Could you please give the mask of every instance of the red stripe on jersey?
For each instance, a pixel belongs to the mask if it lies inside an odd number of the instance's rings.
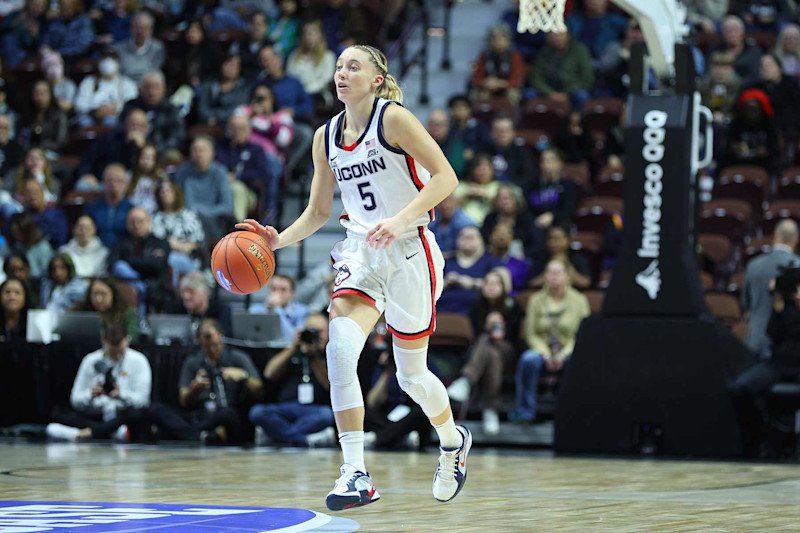
[[[348,214],[344,214],[339,217],[339,220],[348,220],[350,219]]]
[[[341,149],[345,150],[346,151],[353,151],[358,145],[358,141],[357,141],[350,145],[341,145]]]
[[[412,156],[406,153],[406,160],[411,176],[413,182],[418,191],[421,191],[424,187],[424,185],[419,178],[416,169],[415,162]],[[434,219],[434,212],[435,211],[431,210],[428,212],[431,223]]]
[[[366,293],[357,289],[346,288],[334,291],[331,296],[331,299],[346,295],[352,295],[360,297],[368,301],[374,306],[376,305],[376,301],[372,298]]]

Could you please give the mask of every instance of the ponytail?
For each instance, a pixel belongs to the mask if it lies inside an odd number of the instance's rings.
[[[395,101],[402,104],[403,98],[403,92],[396,80],[393,76],[387,73],[385,76],[383,81],[376,91],[376,96],[389,100]]]

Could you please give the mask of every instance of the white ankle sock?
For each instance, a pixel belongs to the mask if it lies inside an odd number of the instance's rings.
[[[367,473],[364,460],[364,431],[349,431],[339,433],[339,438],[344,458],[344,462],[351,465],[361,472]]]
[[[433,425],[439,437],[441,447],[447,449],[459,448],[463,441],[463,436],[456,428],[452,415],[443,423],[439,425]]]

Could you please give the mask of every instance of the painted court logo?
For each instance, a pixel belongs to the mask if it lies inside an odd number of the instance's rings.
[[[215,275],[216,273],[216,276],[217,280],[222,287],[229,291],[231,290],[231,286],[230,282],[226,279],[224,275],[220,269],[217,269]]]
[[[76,531],[83,533],[96,533],[114,531],[138,531],[180,533],[200,531],[262,532],[300,533],[305,532],[352,532],[360,528],[356,522],[303,509],[177,505],[155,504],[0,501],[0,532],[21,533]]]

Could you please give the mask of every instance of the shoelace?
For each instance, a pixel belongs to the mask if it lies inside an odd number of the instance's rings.
[[[442,451],[440,455],[438,469],[440,478],[445,481],[451,481],[455,479],[455,473],[458,457],[457,450],[450,452]]]
[[[343,485],[346,487],[350,480],[358,477],[362,474],[356,472],[349,474],[343,471],[342,473],[335,483],[335,487],[337,488]]]

